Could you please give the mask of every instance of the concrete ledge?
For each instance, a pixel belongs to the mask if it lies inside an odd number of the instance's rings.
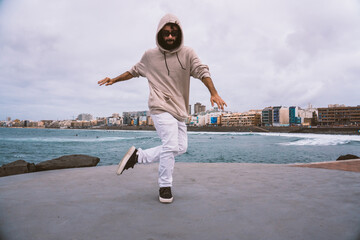
[[[173,192],[175,201],[169,205],[158,203],[157,164],[139,165],[119,176],[115,174],[116,166],[108,166],[38,172],[0,178],[0,239],[12,240],[73,239],[154,239],[202,239],[289,240],[311,239],[322,240],[357,240],[360,236],[360,174],[355,172],[290,167],[286,165],[280,165],[224,163],[177,163],[175,167]]]
[[[290,166],[300,167],[319,168],[330,169],[335,170],[339,170],[356,172],[360,172],[360,159],[356,159],[352,160],[347,160],[328,162],[321,162],[305,164],[296,164]]]

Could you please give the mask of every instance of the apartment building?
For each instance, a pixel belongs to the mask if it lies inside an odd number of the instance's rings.
[[[306,109],[299,109],[299,116],[301,120],[301,124],[304,126],[312,126],[317,125],[317,117],[318,113],[317,109],[310,107]]]
[[[119,117],[108,117],[106,123],[107,121],[107,125],[110,126],[118,126],[123,125],[123,118]]]
[[[149,112],[150,111],[135,111],[133,112],[123,112],[123,124],[126,125],[139,125],[139,118],[142,117],[146,117],[150,115]]]
[[[251,110],[248,112],[242,113],[240,116],[239,122],[239,126],[260,126],[261,124],[261,114],[262,110]]]
[[[147,125],[149,126],[153,126],[154,124],[154,123],[151,116],[147,116]]]
[[[138,119],[138,124],[139,126],[143,126],[148,125],[147,120],[147,116],[140,116]]]
[[[328,108],[318,108],[318,125],[323,126],[360,126],[360,105],[359,105],[355,107],[351,107],[335,105],[335,106],[330,104]]]
[[[241,113],[227,113],[222,115],[220,120],[221,126],[238,126],[240,125],[240,121]]]
[[[261,121],[262,126],[272,126],[273,122],[273,108],[271,107],[267,107],[269,108],[266,108],[262,110]]]
[[[275,106],[277,107],[273,107],[273,126],[289,126],[289,108],[281,106]]]
[[[200,112],[190,116],[188,118],[186,121],[186,124],[192,126],[210,126],[208,125],[215,126],[219,126],[221,123],[221,115],[225,113],[224,112],[219,110],[217,107],[215,107],[209,110]]]
[[[295,106],[291,106],[290,108],[289,106],[289,125],[300,125],[301,123],[301,117],[299,115],[299,107]]]
[[[206,119],[205,115],[191,115],[188,124],[191,126],[205,126],[205,117]]]
[[[71,121],[71,128],[90,128],[91,126],[91,122],[89,121]]]
[[[93,116],[91,114],[83,113],[81,114],[79,114],[77,118],[77,120],[82,121],[89,121],[93,120]]]
[[[197,114],[201,112],[205,112],[206,110],[206,106],[201,104],[202,103],[196,102],[198,103],[194,104],[194,114]]]

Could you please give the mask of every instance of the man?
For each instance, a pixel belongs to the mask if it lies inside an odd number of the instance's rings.
[[[98,82],[99,85],[111,85],[117,82],[128,80],[134,77],[145,76],[148,80],[150,92],[148,104],[150,111],[157,133],[161,139],[162,145],[144,150],[136,149],[133,145],[128,151],[120,162],[117,172],[120,175],[125,169],[133,168],[136,163],[147,163],[159,161],[158,184],[159,182],[159,200],[163,203],[171,203],[173,200],[171,189],[173,180],[172,176],[175,162],[175,157],[186,152],[187,148],[187,132],[185,121],[188,115],[190,76],[200,79],[210,91],[211,96],[210,100],[212,105],[217,104],[219,108],[223,110],[226,104],[218,94],[214,86],[207,66],[201,63],[195,52],[191,48],[183,46],[183,33],[180,22],[176,16],[167,13],[160,21],[157,31],[156,38],[157,48],[151,49],[145,52],[140,61],[128,71],[115,78],[106,78]]]

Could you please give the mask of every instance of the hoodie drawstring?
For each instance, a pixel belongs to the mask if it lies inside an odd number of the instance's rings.
[[[165,61],[165,63],[168,73],[169,76],[170,74],[170,73],[167,62],[166,58],[166,54],[167,53],[163,52]]]
[[[185,70],[186,70],[183,66],[180,60],[179,59],[177,51],[176,54],[178,61],[179,62],[182,69]]]
[[[168,75],[170,75],[170,71],[167,63],[166,54],[167,53],[163,52],[164,56],[165,63],[168,73]],[[180,65],[183,70],[186,70],[183,66],[178,56],[178,53],[176,52],[177,59]]]

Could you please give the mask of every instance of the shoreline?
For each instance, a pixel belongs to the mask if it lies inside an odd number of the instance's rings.
[[[260,132],[267,133],[265,132],[274,133],[303,133],[322,134],[345,135],[360,135],[360,126],[356,127],[301,127],[297,126],[279,127],[262,127],[252,126],[230,127],[208,126],[187,126],[187,130],[190,132]],[[34,127],[0,127],[1,128],[15,128],[44,129],[71,129],[76,130],[80,129],[89,130],[116,130],[155,131],[155,126],[101,126],[99,127],[77,128],[56,128]]]
[[[228,127],[206,126],[198,127],[192,126],[188,126],[187,129],[190,132],[260,132],[267,133],[265,132],[274,133],[303,133],[324,134],[347,135],[360,135],[360,127],[319,127],[313,128],[293,126],[289,127],[258,127],[254,126],[240,127]],[[134,130],[151,131],[155,131],[155,128],[152,126],[119,126],[109,127],[105,127],[85,128],[91,130]]]

